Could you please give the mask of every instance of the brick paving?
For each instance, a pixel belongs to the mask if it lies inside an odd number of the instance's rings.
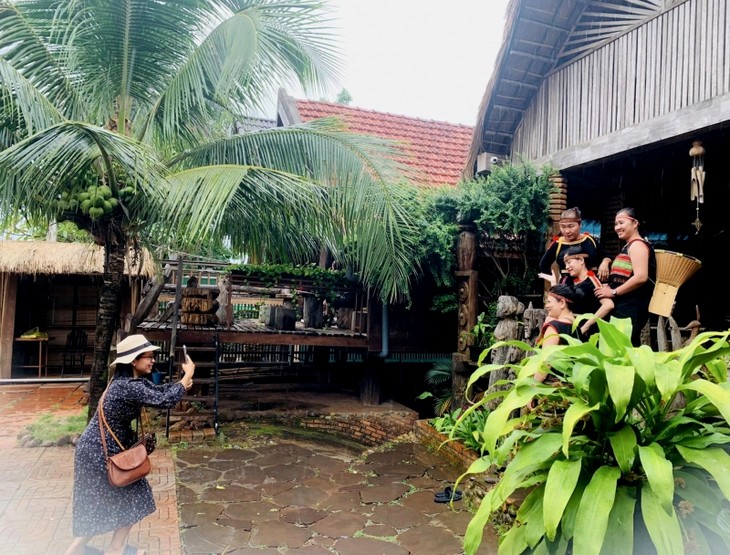
[[[30,384],[26,385],[0,385],[0,515],[0,554],[27,555],[54,555],[63,553],[73,539],[71,529],[74,450],[72,446],[55,447],[17,448],[17,437],[24,427],[37,419],[40,414],[51,412],[57,416],[69,416],[83,412],[81,384]],[[153,470],[148,477],[155,497],[157,511],[134,526],[130,534],[130,544],[143,547],[149,555],[168,555],[181,553],[174,464],[171,450],[159,448],[152,455]],[[90,545],[101,548],[108,544],[111,534],[94,538]]]
[[[260,438],[232,448],[210,447],[179,450],[175,459],[170,449],[158,448],[152,456],[153,470],[149,477],[158,510],[133,527],[129,542],[146,550],[149,555],[173,554],[332,555],[461,555],[464,531],[472,515],[458,502],[452,508],[434,502],[433,493],[452,483],[458,474],[453,465],[417,442],[405,440],[361,453],[338,447],[272,438]],[[83,394],[78,384],[0,385],[0,537],[0,554],[62,554],[71,540],[71,496],[73,481],[73,447],[17,448],[16,434],[45,411],[59,415],[80,413]],[[497,553],[495,534],[486,533],[478,555]],[[103,549],[112,535],[95,538],[91,545]]]

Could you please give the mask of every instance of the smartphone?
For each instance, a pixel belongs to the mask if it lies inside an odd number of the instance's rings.
[[[184,359],[187,360],[188,355],[186,345],[183,345],[183,349]]]

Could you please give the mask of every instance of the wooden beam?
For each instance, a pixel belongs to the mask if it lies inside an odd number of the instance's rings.
[[[606,158],[623,154],[632,149],[655,144],[679,136],[694,132],[727,121],[730,110],[730,93],[651,119],[647,121],[597,138],[590,141],[531,161],[538,166],[547,163],[552,163],[557,169],[566,170]]]

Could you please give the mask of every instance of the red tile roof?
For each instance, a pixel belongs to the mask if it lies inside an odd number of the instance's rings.
[[[296,99],[296,106],[303,122],[324,117],[338,116],[342,118],[350,131],[398,141],[402,143],[402,147],[406,154],[401,161],[405,163],[407,176],[414,184],[425,187],[454,186],[459,182],[468,155],[473,133],[473,127],[469,126],[403,116],[352,107],[340,104]]]

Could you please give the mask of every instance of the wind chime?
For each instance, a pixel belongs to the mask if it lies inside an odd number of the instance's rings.
[[[705,179],[704,160],[705,151],[701,141],[693,141],[689,154],[692,158],[691,181],[691,200],[695,201],[696,205],[696,219],[692,224],[696,230],[696,234],[699,234],[700,229],[703,225],[699,217],[700,204],[704,203],[704,183]]]

